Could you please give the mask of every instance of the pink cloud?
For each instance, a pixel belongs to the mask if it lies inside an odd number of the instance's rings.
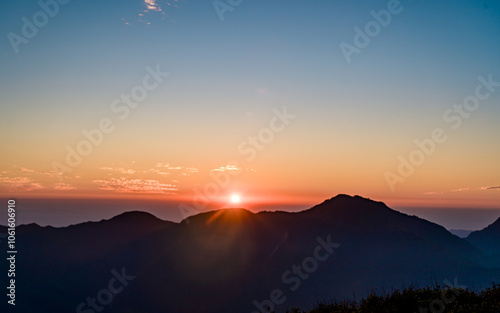
[[[161,183],[157,180],[143,179],[128,179],[124,177],[118,178],[110,178],[106,180],[96,180],[92,182],[96,183],[100,185],[99,189],[103,190],[116,192],[123,193],[148,193],[159,194],[157,193],[168,194],[173,193],[178,190],[175,185],[171,184],[167,184]]]
[[[30,178],[26,177],[0,177],[0,185],[9,190],[24,191],[31,191],[35,190],[44,189],[44,187],[39,183],[33,182]]]
[[[65,183],[58,183],[54,185],[54,189],[64,191],[73,190],[77,189],[77,188],[69,184]]]

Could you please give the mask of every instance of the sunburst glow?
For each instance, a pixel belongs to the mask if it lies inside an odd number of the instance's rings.
[[[232,203],[239,203],[240,201],[240,197],[237,195],[232,195],[231,200]]]

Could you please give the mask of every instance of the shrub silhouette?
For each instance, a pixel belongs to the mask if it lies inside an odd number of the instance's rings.
[[[298,308],[293,308],[286,311],[288,313],[397,313],[401,312],[414,313],[428,312],[451,313],[500,313],[500,284],[492,284],[492,286],[484,290],[480,291],[458,288],[450,288],[437,285],[430,287],[416,289],[413,287],[409,287],[402,290],[396,290],[387,295],[378,295],[374,292],[362,300],[358,303],[351,301],[336,302],[329,304],[320,303],[313,310],[307,311],[303,311]]]

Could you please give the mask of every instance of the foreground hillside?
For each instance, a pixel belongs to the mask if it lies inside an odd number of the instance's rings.
[[[292,313],[372,313],[377,312],[396,313],[405,312],[412,313],[429,312],[452,313],[496,313],[500,312],[500,285],[496,284],[482,291],[474,291],[452,286],[436,286],[419,289],[409,288],[394,291],[392,294],[383,296],[372,294],[362,300],[358,303],[351,301],[344,301],[331,304],[319,304],[315,309],[308,311],[302,311],[299,309],[292,309],[287,312]]]
[[[16,280],[17,303],[15,308],[21,312],[81,313],[104,312],[136,313],[149,312],[187,312],[191,313],[258,312],[270,309],[282,312],[291,307],[312,308],[316,302],[325,299],[360,299],[374,289],[383,290],[401,289],[410,284],[429,287],[434,282],[455,281],[472,288],[483,288],[500,281],[500,265],[490,260],[486,267],[484,253],[465,240],[455,236],[437,224],[392,210],[384,204],[357,196],[339,195],[308,210],[296,213],[276,212],[253,213],[243,209],[228,209],[198,214],[181,223],[163,221],[144,212],[128,212],[107,220],[60,228],[43,227],[33,224],[19,227],[17,237],[20,249],[16,263],[18,276]],[[8,265],[4,259],[0,263],[5,269]]]

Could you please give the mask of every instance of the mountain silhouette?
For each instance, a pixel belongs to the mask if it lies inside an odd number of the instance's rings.
[[[479,249],[486,255],[487,259],[487,263],[489,266],[496,267],[496,265],[500,263],[500,218],[495,221],[495,222],[484,229],[479,231],[474,231],[465,239],[470,243],[475,246]]]
[[[491,254],[492,253],[500,253],[500,218],[493,223],[484,229],[479,231],[475,231],[470,234],[467,238],[467,240],[474,245],[479,248],[484,252]]]
[[[305,211],[294,213],[279,211],[254,213],[240,208],[226,209],[198,214],[178,223],[163,221],[147,213],[127,212],[108,220],[84,223],[61,228],[42,227],[32,224],[17,227],[17,238],[21,251],[17,263],[17,292],[19,296],[17,308],[24,312],[98,312],[87,304],[87,298],[103,298],[110,282],[119,272],[133,278],[102,309],[106,312],[261,312],[269,305],[279,313],[292,306],[309,307],[322,300],[359,298],[374,290],[382,292],[413,284],[423,286],[457,279],[461,285],[480,288],[500,279],[500,263],[494,263],[473,240],[458,238],[437,224],[392,210],[383,203],[357,196],[339,195]]]

